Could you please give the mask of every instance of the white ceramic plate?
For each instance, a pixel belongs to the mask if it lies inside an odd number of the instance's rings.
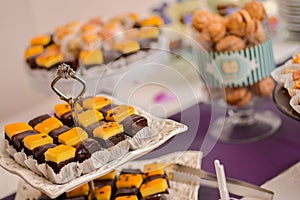
[[[186,151],[184,152],[177,152],[165,155],[154,159],[135,161],[133,161],[124,165],[120,168],[139,168],[144,165],[148,163],[155,162],[162,162],[166,164],[174,162],[187,165],[196,168],[201,168],[201,163],[202,153],[198,151]],[[198,200],[198,186],[194,186],[170,181],[171,186],[170,193],[170,200]],[[21,180],[19,184],[15,199],[16,200],[22,200],[26,199],[29,200],[36,200],[40,193],[39,191],[35,189],[27,183]]]
[[[153,116],[146,112],[141,109],[135,107],[136,113],[143,116],[147,118],[149,127],[157,132],[157,135],[152,141],[141,148],[133,151],[130,151],[122,157],[110,162],[96,170],[85,175],[83,175],[67,183],[58,185],[51,182],[45,178],[38,175],[29,169],[22,166],[17,163],[6,151],[4,136],[3,133],[0,142],[0,165],[5,169],[11,173],[15,174],[19,176],[32,186],[36,188],[46,194],[52,198],[54,198],[67,191],[77,187],[82,184],[92,180],[109,172],[114,169],[119,167],[124,164],[148,153],[156,148],[160,146],[176,135],[180,133],[184,132],[188,129],[186,125],[167,119],[161,119]],[[111,98],[114,103],[119,104],[123,104],[115,99],[111,97],[106,95],[107,97]]]

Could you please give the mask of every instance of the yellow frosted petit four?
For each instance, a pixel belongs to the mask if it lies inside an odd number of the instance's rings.
[[[98,96],[96,97],[88,98],[83,101],[83,107],[86,109],[94,109],[99,110],[105,106],[111,104],[111,100],[108,98],[102,96]]]
[[[46,51],[40,55],[36,58],[36,62],[38,66],[46,68],[49,68],[56,64],[57,64],[62,61],[63,61],[63,54],[61,52],[57,51]]]
[[[81,61],[84,65],[101,65],[103,62],[103,56],[102,51],[98,49],[98,50],[85,51],[81,51],[79,56]]]
[[[58,142],[69,146],[73,146],[84,140],[88,138],[88,134],[84,130],[79,127],[75,127],[63,133],[58,136]]]
[[[81,196],[87,196],[89,193],[89,184],[87,183],[74,189],[68,192],[66,192],[66,197],[69,198]]]
[[[116,182],[116,187],[119,188],[139,188],[143,182],[143,178],[141,174],[121,174]]]
[[[107,174],[102,176],[95,179],[96,181],[103,180],[114,180],[116,176],[116,170],[115,170],[111,171],[111,172]]]
[[[5,134],[7,135],[10,140],[13,136],[18,134],[29,130],[33,130],[33,128],[26,123],[24,122],[19,122],[17,123],[9,124],[4,127]]]
[[[37,134],[28,136],[24,138],[23,143],[24,141],[24,145],[28,150],[32,150],[36,148],[37,147],[42,146],[48,144],[52,144],[53,142],[53,138],[48,135],[49,134],[42,133],[41,134]]]
[[[124,41],[123,41],[115,43],[114,48],[115,49],[120,51],[124,54],[127,54],[134,53],[140,50],[140,45],[137,41],[133,40],[126,40]]]
[[[127,117],[133,114],[134,114],[135,111],[133,107],[132,106],[124,105],[120,105],[116,107],[115,107],[108,111],[105,117],[107,121],[113,121],[120,122],[124,120]]]
[[[45,159],[46,161],[50,161],[57,164],[75,157],[76,149],[73,147],[61,144],[53,148],[48,149],[45,153]]]
[[[51,39],[51,36],[46,34],[45,35],[41,35],[33,38],[31,39],[30,44],[32,46],[36,45],[40,45],[44,46],[50,43]]]
[[[163,163],[157,162],[159,163],[152,163],[144,165],[143,172],[145,176],[145,178],[151,177],[154,176],[163,176],[165,173],[165,165]]]
[[[52,130],[60,127],[64,125],[62,123],[61,121],[54,117],[51,117],[34,126],[34,129],[38,131],[39,132],[45,133],[49,133]]]
[[[41,45],[35,45],[37,46],[32,46],[26,49],[25,54],[24,56],[26,60],[32,57],[40,54],[44,51],[44,47]]]
[[[145,19],[140,22],[141,26],[154,26],[161,27],[163,25],[163,21],[161,17],[157,16],[154,16],[150,17],[146,19]]]
[[[108,185],[103,187],[97,188],[95,188],[95,195],[97,200],[110,200],[111,198],[112,193],[112,189],[110,185]]]
[[[64,114],[71,111],[72,109],[70,105],[68,104],[56,104],[54,108],[56,116],[59,118],[61,118],[63,114]]]
[[[160,33],[159,29],[155,27],[145,27],[147,28],[142,28],[139,33],[139,38],[143,39],[147,39],[158,38]]]
[[[87,127],[90,125],[100,121],[103,119],[103,114],[96,110],[87,110],[79,114],[78,115],[78,120],[79,122],[82,126]]]
[[[123,127],[122,125],[117,123],[118,122],[107,122],[102,124],[98,127],[93,130],[93,136],[101,139],[106,140],[120,133],[123,133]]]
[[[158,178],[151,181],[144,183],[140,188],[140,190],[142,197],[145,197],[161,193],[165,192],[168,188],[168,184],[166,180],[162,178]]]

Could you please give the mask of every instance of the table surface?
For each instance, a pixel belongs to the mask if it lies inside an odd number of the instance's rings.
[[[224,165],[226,169],[226,174],[230,177],[236,178],[259,185],[276,176],[280,173],[300,160],[300,149],[298,148],[300,144],[300,137],[298,137],[297,129],[299,123],[283,114],[275,107],[274,103],[270,100],[260,105],[260,109],[270,109],[277,113],[282,118],[282,125],[278,131],[272,136],[261,141],[247,144],[227,144],[218,142],[208,135],[207,131],[210,124],[211,108],[209,105],[197,104],[197,101],[201,100],[201,95],[205,95],[198,90],[200,85],[199,80],[195,77],[188,83],[192,85],[191,90],[195,96],[191,101],[186,100],[182,105],[167,98],[162,102],[158,103],[153,101],[154,95],[171,92],[165,90],[161,87],[153,86],[149,86],[146,92],[143,90],[135,93],[135,99],[151,99],[151,101],[135,101],[134,103],[152,113],[164,117],[170,117],[189,126],[189,130],[185,134],[179,135],[174,138],[165,145],[146,156],[143,158],[151,158],[171,152],[189,149],[204,151],[204,156],[202,164],[203,169],[213,172],[213,161],[218,158]],[[18,114],[0,121],[1,126],[12,121],[24,120],[42,113],[47,112],[58,102],[56,97],[50,97],[47,101],[33,107],[27,108]],[[0,188],[0,196],[1,198],[16,191],[19,178],[1,169],[0,170],[0,184],[8,186]],[[282,60],[300,44],[298,43],[284,42],[284,43],[274,43],[274,51],[276,63]],[[217,199],[217,191],[208,189],[200,189],[201,199]],[[177,85],[176,95],[179,93],[184,96],[187,94],[185,88]],[[193,69],[181,71],[188,77],[193,73]],[[116,97],[122,99],[126,93],[126,89],[122,92],[118,93]],[[280,49],[288,47],[289,51],[284,54],[280,53]],[[174,79],[170,78],[169,83],[174,85]]]

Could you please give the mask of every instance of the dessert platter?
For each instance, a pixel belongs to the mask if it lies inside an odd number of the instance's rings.
[[[58,27],[54,31],[32,38],[29,42],[29,44],[24,53],[25,65],[26,70],[34,86],[37,81],[47,87],[48,87],[55,75],[55,71],[58,65],[65,63],[71,66],[77,73],[82,78],[86,81],[88,88],[93,87],[99,79],[109,79],[102,82],[104,83],[109,82],[108,85],[114,83],[110,79],[117,78],[123,73],[136,66],[150,62],[165,63],[168,59],[168,55],[161,52],[168,49],[169,44],[163,32],[160,28],[163,24],[163,20],[157,16],[151,16],[147,18],[139,18],[135,12],[121,16],[116,16],[106,19],[98,17],[80,21],[76,21],[67,23]],[[152,67],[147,67],[144,73],[146,77],[153,74]],[[102,86],[109,90],[109,86]],[[131,77],[139,77],[134,74]]]
[[[123,190],[127,195],[136,196],[131,194],[136,192],[144,178],[143,182],[147,182],[147,180],[162,178],[167,180],[168,186],[162,187],[158,193],[161,193],[161,199],[169,199],[192,200],[198,199],[198,185],[190,185],[176,182],[171,180],[172,173],[168,165],[176,160],[176,163],[184,164],[188,166],[200,169],[201,165],[201,160],[202,154],[198,151],[186,151],[184,152],[177,152],[165,155],[154,159],[144,160],[132,161],[113,171],[108,174],[93,180],[94,184],[95,194],[100,196],[97,188],[102,188],[108,185],[112,187],[111,197],[116,196],[122,192],[121,188],[127,188],[127,184],[126,182],[122,184],[123,180],[121,178],[123,175],[119,175],[120,179],[116,179],[116,174],[123,174],[126,172],[130,174],[124,176],[129,179],[129,184],[139,185],[133,189]],[[33,188],[24,181],[19,184],[19,185],[15,200],[21,200],[26,199],[30,200],[37,199],[42,199],[41,192]],[[77,194],[73,191],[64,193],[57,199],[65,199],[86,196],[90,194],[89,190],[91,190],[88,184],[85,184],[77,189]],[[152,169],[160,168],[148,176],[142,176],[147,167],[152,166]],[[134,178],[131,174],[135,175],[136,173],[137,178]],[[130,197],[133,199],[139,199],[137,198]],[[157,194],[157,199],[160,199]],[[110,197],[106,198],[110,200]],[[137,195],[138,197],[142,195]]]
[[[135,159],[155,149],[176,135],[187,130],[187,126],[169,119],[159,119],[138,108],[131,105],[127,105],[110,96],[101,94],[91,97],[82,97],[86,89],[83,80],[77,76],[69,66],[61,65],[58,69],[57,77],[53,80],[52,85],[53,90],[58,94],[61,99],[68,103],[58,104],[55,106],[53,115],[46,113],[40,115],[32,119],[26,119],[22,122],[13,122],[5,126],[0,142],[1,151],[0,154],[0,165],[8,171],[19,176],[32,186],[52,198],[55,198],[63,193],[90,181],[111,171],[130,161]],[[83,84],[82,90],[76,98],[68,98],[56,88],[56,83],[63,79],[69,78],[73,78]]]
[[[300,71],[300,54],[298,49],[291,57],[291,58],[282,65],[275,69],[272,73],[272,77],[276,80],[277,84],[273,92],[273,99],[277,107],[284,113],[290,117],[296,120],[300,121],[300,103],[299,99],[300,99],[299,93],[300,89],[299,85],[300,81],[299,75]]]

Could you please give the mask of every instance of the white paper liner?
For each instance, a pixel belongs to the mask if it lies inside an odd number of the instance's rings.
[[[16,152],[13,157],[14,157],[14,158],[16,161],[17,162],[21,165],[25,167],[27,167],[25,163],[25,160],[28,158],[26,154],[25,154],[23,150],[20,152]]]
[[[8,146],[8,142],[5,138],[4,140],[4,135],[2,134],[3,137],[0,138],[0,152],[2,153],[6,152],[6,150]]]
[[[123,156],[129,151],[130,145],[128,140],[126,138],[125,140],[120,142],[114,146],[109,148],[108,147],[109,157],[109,161],[112,161],[117,159]]]
[[[8,141],[6,141],[7,150],[6,148],[6,150],[10,156],[14,157],[14,154],[18,152],[13,148],[13,147],[8,144]]]
[[[24,161],[25,165],[34,172],[40,175],[42,175],[47,178],[46,175],[46,165],[44,164],[39,164],[38,165],[37,160],[33,159],[30,155],[30,157],[28,157],[28,159]]]
[[[66,165],[62,168],[58,174],[55,173],[51,167],[46,164],[46,171],[48,179],[52,182],[58,184],[62,184],[70,181],[73,180],[81,175],[81,173],[82,173],[80,169],[78,169],[77,164],[76,162],[73,162]]]
[[[288,73],[284,74],[282,72],[287,69],[294,70],[300,69],[300,65],[298,64],[293,64],[291,59],[288,62],[272,71],[271,75],[278,84],[284,85],[286,81],[291,80],[292,80],[292,73]]]
[[[148,126],[146,127],[145,127],[139,131],[138,131],[134,137],[128,137],[128,140],[130,144],[130,148],[131,150],[135,150],[141,148],[146,145],[150,143],[156,135],[158,133],[156,132]]]
[[[96,152],[92,154],[90,158],[86,160],[81,163],[78,163],[78,168],[83,172],[81,173],[86,174],[95,170],[105,165],[110,159],[110,155],[108,151],[109,150],[104,149]]]
[[[290,96],[291,97],[292,97],[298,93],[300,92],[300,90],[295,88],[294,89],[295,83],[295,81],[291,80],[289,80],[285,82],[284,87],[287,89]]]
[[[298,113],[300,114],[300,102],[299,104],[300,97],[300,93],[297,94],[291,98],[290,103],[291,107]]]

